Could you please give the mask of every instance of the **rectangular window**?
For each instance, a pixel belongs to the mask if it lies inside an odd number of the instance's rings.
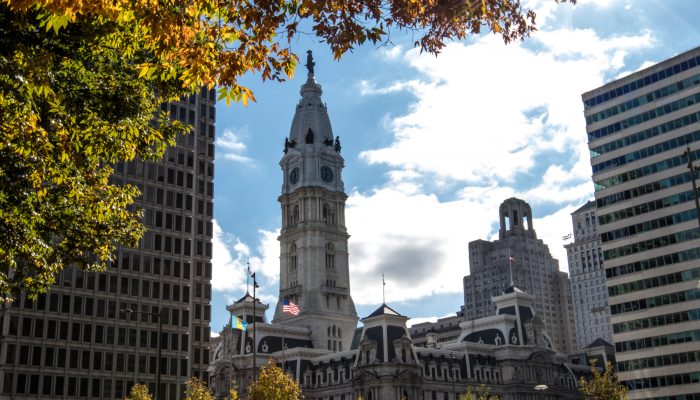
[[[53,367],[54,363],[54,348],[50,347],[45,348],[44,362],[44,366],[49,367]]]

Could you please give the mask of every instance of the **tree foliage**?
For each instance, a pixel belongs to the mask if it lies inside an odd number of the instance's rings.
[[[200,379],[196,377],[190,377],[186,383],[185,400],[213,400],[214,398],[212,393],[207,387],[206,383]]]
[[[239,78],[247,72],[259,72],[263,79],[282,79],[293,74],[298,58],[291,48],[292,39],[310,29],[315,36],[328,43],[336,59],[364,42],[378,43],[388,40],[391,29],[413,31],[415,39],[414,45],[429,53],[438,54],[448,40],[464,38],[471,34],[479,34],[484,27],[501,36],[506,43],[526,37],[535,29],[535,12],[524,9],[519,0],[353,0],[331,1],[305,0],[263,0],[252,2],[245,0],[72,0],[3,0],[16,10],[25,12],[39,6],[45,13],[46,28],[56,30],[82,19],[96,17],[133,27],[143,39],[143,45],[157,56],[156,60],[139,64],[144,77],[176,77],[187,87],[220,85],[222,98],[246,101],[253,96],[249,89],[239,84]],[[575,2],[575,0],[552,0],[558,2]]]
[[[117,186],[109,182],[114,163],[139,157],[145,159],[158,158],[177,132],[184,132],[181,125],[164,120],[158,125],[150,124],[162,100],[185,93],[176,82],[138,80],[138,65],[155,60],[153,56],[145,53],[135,25],[130,28],[105,19],[80,19],[55,32],[46,30],[49,26],[49,14],[37,7],[25,12],[12,11],[0,1],[0,168],[0,297],[9,298],[24,288],[31,296],[44,291],[58,271],[72,264],[88,269],[97,269],[110,260],[117,244],[136,246],[143,232],[138,214],[127,209],[139,192],[132,186]]]
[[[292,400],[303,399],[302,392],[297,382],[278,367],[270,360],[266,365],[260,368],[257,381],[252,383],[249,388],[248,398],[251,400]]]
[[[131,387],[130,393],[125,400],[153,400],[148,388],[145,384],[141,384],[137,383]]]
[[[481,383],[477,388],[473,388],[472,386],[468,386],[465,397],[462,398],[465,400],[500,400],[499,396],[491,394],[491,388]]]
[[[595,365],[595,360],[591,360],[591,371],[593,375],[592,379],[586,380],[583,376],[579,380],[579,390],[587,399],[606,400],[616,400],[627,399],[626,395],[627,389],[624,385],[620,384],[614,370],[611,362],[606,362],[605,371],[601,374],[600,370]]]

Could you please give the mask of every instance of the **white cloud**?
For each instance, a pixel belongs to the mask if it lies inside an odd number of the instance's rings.
[[[213,252],[212,265],[213,271],[212,286],[215,291],[230,293],[226,300],[230,303],[238,299],[247,288],[247,268],[249,263],[252,272],[261,272],[263,276],[257,275],[260,284],[264,279],[266,289],[272,287],[279,279],[279,246],[277,239],[279,232],[259,230],[259,244],[257,248],[257,255],[253,255],[250,247],[233,234],[222,231],[218,223],[214,219],[213,224],[213,236],[212,240]],[[270,292],[276,293],[276,288]]]
[[[253,160],[243,154],[247,151],[247,147],[243,140],[244,138],[248,136],[246,128],[237,130],[231,129],[225,129],[220,137],[217,138],[216,144],[219,151],[221,152],[224,159],[244,164],[252,164]]]
[[[372,82],[364,84],[376,94],[402,89],[411,91],[417,98],[406,114],[392,118],[389,127],[395,141],[389,146],[361,153],[361,158],[371,164],[384,164],[394,169],[411,171],[451,180],[486,183],[513,179],[516,174],[530,171],[537,166],[537,157],[547,150],[563,154],[574,149],[578,158],[587,159],[587,152],[580,151],[586,140],[580,95],[603,82],[604,75],[623,66],[622,62],[629,51],[650,45],[649,33],[636,36],[601,39],[592,30],[563,30],[539,32],[531,39],[538,49],[532,50],[519,43],[504,45],[493,35],[480,38],[473,44],[451,43],[437,59],[414,50],[406,52],[402,61],[426,76],[422,81],[390,82],[383,87],[374,87]],[[578,171],[573,174],[580,177],[583,172]]]
[[[245,266],[246,260],[250,254],[249,248],[236,237],[222,231],[217,221],[213,219],[213,230],[212,245],[213,249],[212,266],[212,288],[217,291],[229,292],[234,291],[239,291],[245,289]]]

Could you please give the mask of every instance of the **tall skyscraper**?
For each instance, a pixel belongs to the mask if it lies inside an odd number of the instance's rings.
[[[123,398],[135,382],[147,383],[152,394],[156,394],[156,382],[160,374],[161,399],[182,399],[184,382],[192,375],[207,379],[211,286],[211,275],[214,155],[215,91],[202,89],[201,93],[161,107],[171,116],[191,125],[194,133],[177,137],[177,145],[168,149],[162,162],[135,161],[115,166],[114,181],[118,184],[128,183],[137,186],[143,193],[134,206],[144,209],[144,223],[147,229],[139,248],[120,248],[113,263],[103,272],[90,272],[69,268],[58,275],[54,286],[34,303],[23,296],[2,310],[0,344],[0,387],[4,398],[91,398],[102,399]],[[162,351],[160,365],[157,358],[159,343]],[[158,337],[159,323],[162,323],[162,336]]]
[[[572,213],[573,233],[573,242],[566,245],[570,278],[572,290],[572,298],[576,324],[576,334],[579,352],[581,351],[598,339],[602,339],[612,345],[612,327],[610,323],[610,310],[608,306],[608,299],[600,238],[598,234],[595,201],[590,201]]]
[[[685,148],[690,147],[693,160],[700,159],[700,47],[610,83],[582,95],[585,111],[597,210],[609,299],[619,379],[630,388],[629,399],[700,399],[700,293],[698,286],[700,250],[700,233]]]
[[[464,316],[467,321],[494,315],[496,310],[491,298],[500,295],[506,288],[513,285],[526,291],[534,297],[533,305],[537,314],[544,322],[546,331],[551,335],[551,347],[563,353],[571,353],[575,348],[574,319],[571,298],[571,287],[566,273],[559,270],[558,261],[551,256],[547,245],[538,239],[534,228],[531,207],[521,199],[511,198],[504,201],[499,207],[499,218],[500,222],[499,239],[492,242],[481,240],[477,240],[469,243],[469,254],[470,274],[464,277],[464,295],[465,299]]]

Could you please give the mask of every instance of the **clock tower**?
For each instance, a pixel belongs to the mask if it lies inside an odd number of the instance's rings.
[[[345,202],[347,198],[342,179],[342,172],[344,165],[339,138],[334,138],[326,106],[321,99],[322,89],[314,77],[314,61],[309,50],[306,64],[308,76],[300,91],[301,99],[297,105],[289,136],[285,138],[284,155],[280,162],[283,175],[282,192],[279,198],[282,212],[282,226],[280,236],[280,292],[273,323],[310,328],[314,348],[336,351],[349,350],[358,319],[350,291],[348,252],[348,235],[345,225]],[[300,313],[296,316],[282,312],[282,303],[286,298],[300,307]]]

